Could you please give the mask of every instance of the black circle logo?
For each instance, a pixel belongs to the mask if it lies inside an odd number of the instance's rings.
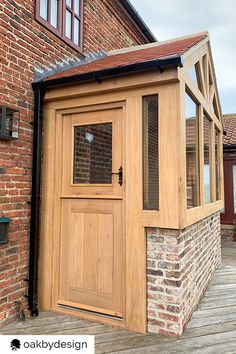
[[[16,350],[20,349],[21,345],[20,341],[17,339],[13,339],[11,342],[11,346],[12,350],[16,351]]]

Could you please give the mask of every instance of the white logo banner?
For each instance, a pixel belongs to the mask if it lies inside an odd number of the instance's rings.
[[[95,352],[94,347],[95,343],[94,340],[94,336],[60,336],[34,335],[30,336],[14,335],[0,335],[0,345],[1,353],[8,354],[8,353],[31,354],[36,353],[34,354],[51,353],[65,353],[94,354]]]

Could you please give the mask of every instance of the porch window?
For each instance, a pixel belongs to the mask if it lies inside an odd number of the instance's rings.
[[[144,210],[159,210],[159,179],[158,148],[158,96],[156,95],[149,96],[143,97],[143,198]]]
[[[185,95],[185,111],[186,133],[186,168],[187,190],[187,207],[188,209],[199,206],[200,199],[199,196],[200,183],[199,176],[199,150],[198,119],[198,106],[190,95],[187,92]]]
[[[211,146],[210,142],[211,122],[205,114],[203,119],[204,135],[204,201],[206,205],[212,201],[211,194],[211,173],[210,152]]]
[[[219,134],[220,134],[217,128],[215,126],[215,170],[216,188],[216,200],[220,200],[220,184],[219,180],[220,174],[220,164],[219,147]]]
[[[36,19],[42,24],[70,45],[76,49],[80,51],[82,50],[82,27],[83,5],[83,0],[36,0]]]

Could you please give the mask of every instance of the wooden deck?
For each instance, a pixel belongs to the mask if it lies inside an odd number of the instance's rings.
[[[24,322],[17,322],[0,331],[0,334],[40,334],[65,335],[94,334],[96,341],[96,354],[103,353],[125,353],[130,354],[134,353],[141,354],[183,353],[216,354],[236,353],[236,244],[229,244],[224,246],[223,251],[223,259],[225,263],[231,265],[223,265],[222,269],[217,271],[212,281],[210,286],[196,311],[195,311],[187,329],[180,340],[151,334],[143,335],[117,329],[103,325],[56,314],[48,312],[41,312],[39,317],[34,319],[29,319]]]

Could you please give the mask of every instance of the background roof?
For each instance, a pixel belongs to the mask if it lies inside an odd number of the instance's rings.
[[[222,116],[225,118],[223,119],[224,125],[224,130],[226,133],[223,138],[223,144],[226,146],[236,145],[236,114],[232,114],[230,115],[226,115]]]

